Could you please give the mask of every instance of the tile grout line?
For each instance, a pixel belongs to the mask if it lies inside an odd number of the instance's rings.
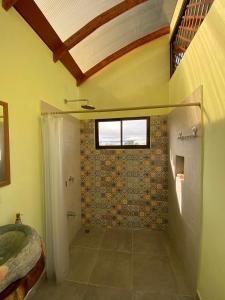
[[[100,250],[108,252],[112,251],[115,252],[123,253],[127,254],[131,254],[131,251],[122,250],[118,250],[107,248],[98,247],[94,248],[92,247],[82,246],[78,245],[80,246],[74,246],[70,249],[81,248],[91,250],[96,250],[96,251]]]
[[[119,291],[130,291],[128,288],[122,287],[108,286],[110,285],[102,284],[93,283],[87,284],[87,283],[83,285],[86,285],[92,287],[102,288],[106,288],[113,289]],[[72,282],[76,283],[75,281]]]
[[[138,288],[135,292],[134,287],[134,278],[135,270],[134,265],[135,255],[137,255],[138,254],[134,251],[135,245],[135,233],[136,231],[132,229],[130,237],[131,237],[131,253],[129,250],[131,264],[130,271],[131,272],[130,276],[130,280],[131,288],[128,289],[123,287],[115,287],[108,285],[91,283],[90,280],[92,274],[94,269],[96,266],[100,253],[100,251],[104,251],[105,250],[101,247],[103,246],[103,241],[106,234],[106,231],[102,232],[101,237],[95,245],[98,245],[98,248],[91,248],[85,247],[91,250],[96,251],[96,261],[94,261],[93,265],[93,269],[91,270],[90,275],[86,282],[79,281],[67,279],[65,281],[84,286],[88,289],[90,287],[104,288],[108,288],[116,290],[130,290],[131,295],[129,299],[135,300],[136,295],[135,294],[135,293],[140,290]],[[175,297],[174,300],[178,300],[180,296],[189,296],[191,295],[179,294],[170,292],[164,292],[160,291],[158,294],[167,296],[167,293],[171,296]],[[172,272],[173,272],[172,268],[174,265],[173,261],[171,260],[170,255],[167,255],[167,260],[170,266]],[[84,249],[86,248],[81,246],[77,246],[73,248],[77,248]],[[108,250],[110,251],[117,252],[116,250],[110,249]],[[157,294],[154,291],[153,294]],[[121,252],[122,254],[122,251],[118,251]]]
[[[168,262],[172,272],[174,278],[176,291],[175,291],[177,299],[178,297],[179,290],[178,285],[177,274],[176,269],[173,262],[172,256],[173,254],[172,255],[170,245],[168,242],[169,247],[168,248]]]
[[[131,234],[132,232],[131,245],[131,288],[132,296],[132,300],[134,300],[134,245],[133,247],[134,241],[134,234],[133,229],[132,227]]]
[[[150,255],[146,253],[136,253],[134,248],[135,232],[137,231],[132,228],[131,231],[131,252],[129,251],[124,251],[113,249],[104,249],[103,246],[103,242],[106,235],[106,231],[103,231],[99,240],[98,243],[93,243],[98,246],[95,248],[91,247],[87,247],[80,245],[73,246],[72,249],[78,248],[82,249],[81,250],[86,248],[91,250],[96,251],[96,257],[95,259],[89,275],[86,282],[81,282],[73,280],[66,280],[75,283],[82,284],[86,286],[106,287],[117,290],[121,289],[125,289],[126,290],[128,288],[122,288],[105,285],[101,285],[95,284],[90,282],[94,269],[96,268],[97,262],[100,256],[100,251],[112,252],[116,252],[130,254],[130,259],[131,263],[130,270],[131,274],[130,275],[130,287],[129,289],[131,293],[131,299],[133,300],[135,299],[134,280],[135,270],[134,266],[135,256],[137,254],[141,254],[151,258],[158,257],[158,255]],[[171,258],[171,253],[170,249],[169,244],[165,243],[166,251],[167,255],[165,255],[165,257],[169,265],[175,280],[175,289],[176,287],[175,293],[169,294],[177,297],[176,300],[178,300],[179,295],[180,296],[191,296],[189,295],[185,295],[182,293],[178,293],[177,288],[177,284],[176,271],[173,260]]]
[[[100,240],[99,245],[97,249],[97,253],[96,257],[95,262],[89,276],[87,281],[87,285],[90,286],[90,280],[94,270],[97,264],[97,261],[100,255],[101,245],[101,244],[103,241],[106,231],[104,230],[101,241]]]
[[[99,257],[100,253],[100,248],[98,248],[96,258],[92,268],[88,277],[87,281],[87,285],[89,286],[91,277],[95,268],[97,264],[97,261]]]

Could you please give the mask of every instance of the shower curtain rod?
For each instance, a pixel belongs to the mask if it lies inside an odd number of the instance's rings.
[[[129,107],[108,109],[104,109],[86,110],[75,110],[67,111],[49,112],[43,112],[42,115],[55,114],[71,114],[90,113],[94,113],[111,112],[130,111],[139,110],[158,109],[165,108],[186,107],[197,106],[201,108],[201,103],[199,102],[196,102],[192,103],[175,104],[157,105],[148,106],[134,107]]]

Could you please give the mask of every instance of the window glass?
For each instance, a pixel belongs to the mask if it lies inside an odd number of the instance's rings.
[[[95,120],[96,142],[96,148],[145,148],[150,147],[150,128],[149,130],[150,118],[148,117],[142,117],[138,118],[131,118],[104,120]]]
[[[123,145],[147,145],[147,120],[145,119],[141,120],[126,120],[122,121],[122,139]]]
[[[121,145],[121,132],[120,134],[121,128],[121,122],[119,121],[108,121],[104,122],[100,122],[98,123],[99,137],[99,146],[116,146]]]

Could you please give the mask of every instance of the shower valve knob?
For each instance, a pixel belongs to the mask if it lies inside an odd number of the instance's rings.
[[[74,182],[74,177],[70,176],[68,180],[70,181],[68,182]]]

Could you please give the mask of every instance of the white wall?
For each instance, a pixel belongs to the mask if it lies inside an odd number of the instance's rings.
[[[70,116],[66,115],[62,115],[63,117],[63,175],[64,195],[64,199],[66,203],[67,212],[71,212],[76,215],[67,218],[68,222],[68,230],[69,242],[71,243],[81,225],[81,203],[80,180],[80,121]],[[41,111],[46,112],[59,111],[58,109],[44,102],[41,102]],[[68,181],[71,176],[72,181]]]
[[[80,227],[81,223],[81,205],[80,182],[80,121],[74,118],[70,117],[64,117],[64,130],[63,143],[64,147],[63,156],[63,164],[64,186],[64,193],[65,199],[67,206],[67,210],[77,215],[75,216],[68,217],[68,227],[69,239],[70,243],[71,243]],[[69,180],[70,176],[72,180]]]
[[[201,170],[201,141],[201,111],[199,107],[187,107],[183,108],[176,108],[170,113],[168,119],[169,141],[170,158],[169,171],[169,235],[176,252],[183,263],[187,276],[187,282],[189,285],[190,292],[196,293],[197,283],[197,276],[199,257],[200,231],[201,225],[201,203],[202,199]],[[184,157],[184,180],[182,181],[176,178],[177,170],[176,155]],[[179,131],[183,131],[183,135],[192,135],[192,126],[197,126],[199,137],[185,140],[177,139]],[[201,102],[201,88],[194,93],[192,97],[187,99],[187,102]]]

